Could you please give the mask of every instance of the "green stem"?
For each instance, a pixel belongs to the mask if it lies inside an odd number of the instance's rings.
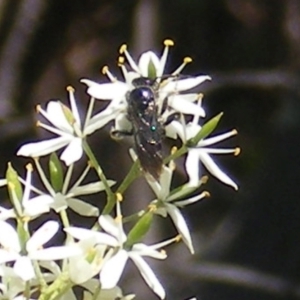
[[[101,181],[103,182],[104,186],[107,196],[107,203],[103,211],[103,214],[107,214],[111,211],[115,204],[115,195],[112,191],[108,183],[105,175],[97,160],[88,144],[87,144],[86,140],[83,140],[83,148],[86,154],[90,160],[92,165],[95,169]]]

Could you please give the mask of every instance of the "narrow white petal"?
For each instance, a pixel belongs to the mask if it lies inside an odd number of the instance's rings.
[[[61,136],[59,137],[39,142],[29,143],[24,145],[18,150],[17,155],[19,156],[34,157],[38,157],[46,155],[55,151],[63,147],[68,144],[73,137],[71,136]]]
[[[171,81],[164,87],[163,88],[164,91],[172,92],[179,91],[183,91],[191,89],[202,83],[207,80],[208,80],[212,79],[208,76],[196,76],[198,77],[194,77],[183,79],[177,80],[175,81]]]
[[[8,223],[4,221],[0,221],[0,244],[5,248],[10,249],[17,252],[20,252],[21,250],[19,242],[19,239],[16,231],[13,227],[13,226]]]
[[[15,214],[14,209],[7,209],[3,207],[0,207],[0,220],[4,221],[10,218],[16,217],[15,216]]]
[[[150,246],[147,245],[142,243],[137,243],[139,244],[134,244],[130,253],[135,253],[138,255],[142,256],[146,256],[158,259],[165,259],[167,256],[165,252],[159,251]]]
[[[50,101],[47,106],[46,112],[47,111],[46,117],[47,116],[49,122],[50,122],[56,127],[67,133],[71,133],[73,132],[73,128],[72,127],[66,118],[65,114],[63,110],[63,105],[61,102],[57,101]]]
[[[205,113],[204,109],[200,106],[181,97],[181,95],[175,95],[171,97],[170,97],[168,102],[171,107],[175,110],[184,114],[199,115],[197,116],[205,117]]]
[[[97,217],[99,216],[99,209],[96,207],[90,204],[79,199],[74,198],[70,198],[66,201],[68,202],[68,206],[74,211],[80,215],[84,216]]]
[[[107,232],[120,241],[120,243],[124,243],[126,240],[126,236],[122,228],[120,228],[119,224],[116,223],[119,222],[114,219],[109,215],[101,215],[99,218],[99,223],[102,228]],[[120,231],[121,229],[121,233]]]
[[[73,116],[75,120],[75,121],[79,127],[80,129],[81,127],[81,122],[79,112],[77,107],[76,102],[74,95],[74,92],[71,90],[69,93],[69,97],[71,109]]]
[[[7,184],[7,180],[5,179],[0,179],[0,187],[5,186]]]
[[[113,237],[105,233],[100,232],[96,232],[88,229],[76,227],[69,227],[64,229],[64,231],[65,231],[73,237],[79,240],[93,239],[95,244],[100,244],[112,246],[114,247],[118,245],[118,244],[117,240]]]
[[[63,152],[60,157],[66,164],[68,166],[77,161],[81,158],[83,151],[82,146],[82,142],[81,138],[74,138],[69,144]]]
[[[103,182],[93,182],[91,183],[90,183],[72,188],[71,189],[69,192],[72,196],[85,195],[87,195],[99,192],[105,190]],[[115,181],[109,180],[107,182],[109,186],[111,186],[115,184]]]
[[[166,208],[175,226],[180,234],[182,238],[182,239],[189,249],[192,254],[194,254],[194,250],[191,238],[190,232],[187,225],[185,220],[179,209],[174,205],[165,203],[166,207]]]
[[[233,187],[236,191],[238,188],[238,186],[232,181],[228,175],[221,170],[209,155],[204,151],[199,150],[198,154],[201,161],[208,171],[214,176],[222,182],[228,185]]]
[[[16,252],[12,251],[8,251],[0,248],[0,264],[16,260],[21,256]]]
[[[157,72],[160,68],[160,61],[156,54],[151,51],[149,51],[142,54],[139,60],[139,68],[142,76],[145,77],[149,77],[148,70],[149,72],[149,66],[150,60],[152,64],[153,64],[156,71],[156,76],[160,76],[162,75],[158,75]]]
[[[28,252],[38,249],[52,238],[57,232],[59,228],[59,223],[55,221],[48,221],[36,230],[28,241],[26,245],[26,248]]]
[[[27,216],[33,217],[48,212],[50,209],[50,204],[53,203],[53,198],[49,195],[41,195],[30,199],[30,200],[23,204],[24,208],[24,214]]]
[[[99,84],[90,80],[86,79],[82,79],[81,82],[87,85],[88,87],[87,93],[91,96],[97,99],[108,100],[114,99],[115,98],[120,99],[125,96],[125,95],[128,90],[128,86],[126,83],[118,81],[116,82]]]
[[[100,282],[102,286],[103,289],[108,289],[112,288],[116,286],[121,276],[128,258],[128,253],[124,250],[120,250],[120,251],[106,262],[103,267],[100,273]]]
[[[79,255],[81,254],[81,250],[77,247],[73,246],[58,246],[54,247],[51,247],[44,249],[29,252],[29,257],[33,260],[47,260],[45,261],[52,260],[57,260],[66,258]]]
[[[132,253],[130,253],[130,257],[133,261],[137,267],[140,273],[147,284],[153,291],[156,294],[161,298],[159,299],[165,299],[165,292],[163,287],[156,276],[152,270],[142,257],[139,256]]]
[[[20,257],[15,263],[13,268],[17,275],[21,277],[24,281],[27,281],[34,278],[35,276],[34,270],[30,259],[27,257]]]
[[[216,136],[204,139],[199,142],[199,146],[204,147],[204,146],[208,146],[219,142],[231,137],[237,134],[237,131],[235,130],[233,130],[222,134],[220,134]]]
[[[99,273],[99,268],[95,268],[95,266],[94,265],[89,263],[84,257],[75,257],[70,259],[69,266],[69,270],[70,278],[73,282],[77,284],[81,284],[85,282],[90,279],[98,273]]]
[[[192,186],[198,186],[199,184],[199,155],[197,150],[195,149],[190,149],[187,155],[187,156],[185,164],[186,171],[188,175],[189,179],[189,185]]]

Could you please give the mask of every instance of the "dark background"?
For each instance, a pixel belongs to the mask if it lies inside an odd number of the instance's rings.
[[[35,121],[34,106],[39,103],[43,105],[50,99],[60,99],[67,104],[66,86],[70,84],[76,88],[79,105],[84,109],[89,101],[84,93],[85,87],[79,83],[79,79],[85,77],[103,82],[108,80],[99,72],[104,65],[108,65],[113,73],[121,77],[116,65],[119,46],[125,42],[135,58],[144,50],[153,49],[160,53],[164,38],[172,38],[175,43],[168,61],[167,71],[171,71],[180,64],[184,56],[191,56],[194,62],[185,69],[184,74],[210,74],[214,81],[202,85],[200,90],[205,93],[204,106],[209,117],[221,111],[225,113],[219,128],[219,132],[235,128],[239,131],[239,136],[228,143],[234,146],[239,145],[243,151],[238,158],[219,156],[215,158],[240,186],[240,190],[236,192],[211,178],[207,187],[212,195],[210,199],[187,208],[184,212],[193,235],[196,253],[192,258],[182,244],[169,247],[167,263],[151,263],[167,291],[168,299],[184,299],[193,296],[203,300],[251,299],[300,299],[300,205],[299,201],[300,165],[299,146],[300,110],[299,86],[300,48],[300,0],[186,0],[158,1],[144,0],[70,1],[2,0],[0,4],[0,89],[1,175],[5,172],[7,161],[12,160],[22,174],[26,160],[15,157],[16,150],[25,142],[42,138],[45,134],[33,126]],[[91,138],[92,146],[109,178],[122,179],[131,164],[127,153],[128,143],[110,141],[109,127]],[[124,277],[121,285],[126,292],[138,292],[138,299],[155,299],[145,286],[136,270]],[[128,194],[131,209],[141,208],[150,199],[142,199],[141,189],[137,188]],[[167,236],[158,226],[153,241]]]

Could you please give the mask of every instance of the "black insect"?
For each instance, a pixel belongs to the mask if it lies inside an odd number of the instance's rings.
[[[156,80],[145,77],[140,77],[133,80],[134,89],[129,92],[126,97],[128,104],[128,118],[132,125],[133,133],[135,144],[135,150],[142,166],[143,170],[149,173],[157,180],[158,180],[161,173],[163,161],[162,156],[162,139],[164,135],[164,128],[159,116],[158,107],[156,103],[158,84]]]
[[[135,144],[135,150],[140,161],[142,167],[144,171],[152,175],[158,181],[162,170],[163,161],[162,154],[162,140],[165,134],[164,125],[161,119],[161,113],[156,102],[159,84],[156,79],[151,79],[147,77],[140,77],[132,80],[133,89],[127,93],[126,98],[128,106],[127,111],[127,116],[132,125],[132,132],[112,131],[113,136],[128,135],[133,135]]]

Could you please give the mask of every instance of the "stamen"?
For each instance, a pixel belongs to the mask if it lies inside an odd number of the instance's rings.
[[[112,74],[109,70],[108,66],[104,66],[102,69],[102,73],[108,77],[111,81],[112,82],[116,82],[117,80]]]
[[[157,206],[155,204],[151,203],[148,207],[149,212],[155,212],[157,210]]]
[[[41,122],[39,121],[36,122],[36,127],[41,127]]]
[[[175,146],[174,145],[171,149],[171,155],[175,154],[178,150],[179,149]]]
[[[139,67],[137,65],[127,50],[127,46],[128,45],[124,44],[120,47],[119,52],[121,55],[124,54],[128,62],[131,67],[135,72],[140,73]]]
[[[184,68],[187,64],[192,62],[192,58],[189,57],[185,57],[183,60],[182,64],[172,73],[172,75],[176,75],[180,74],[180,73]]]
[[[41,109],[41,105],[39,104],[37,105],[36,106],[36,112],[39,113],[40,113]]]

